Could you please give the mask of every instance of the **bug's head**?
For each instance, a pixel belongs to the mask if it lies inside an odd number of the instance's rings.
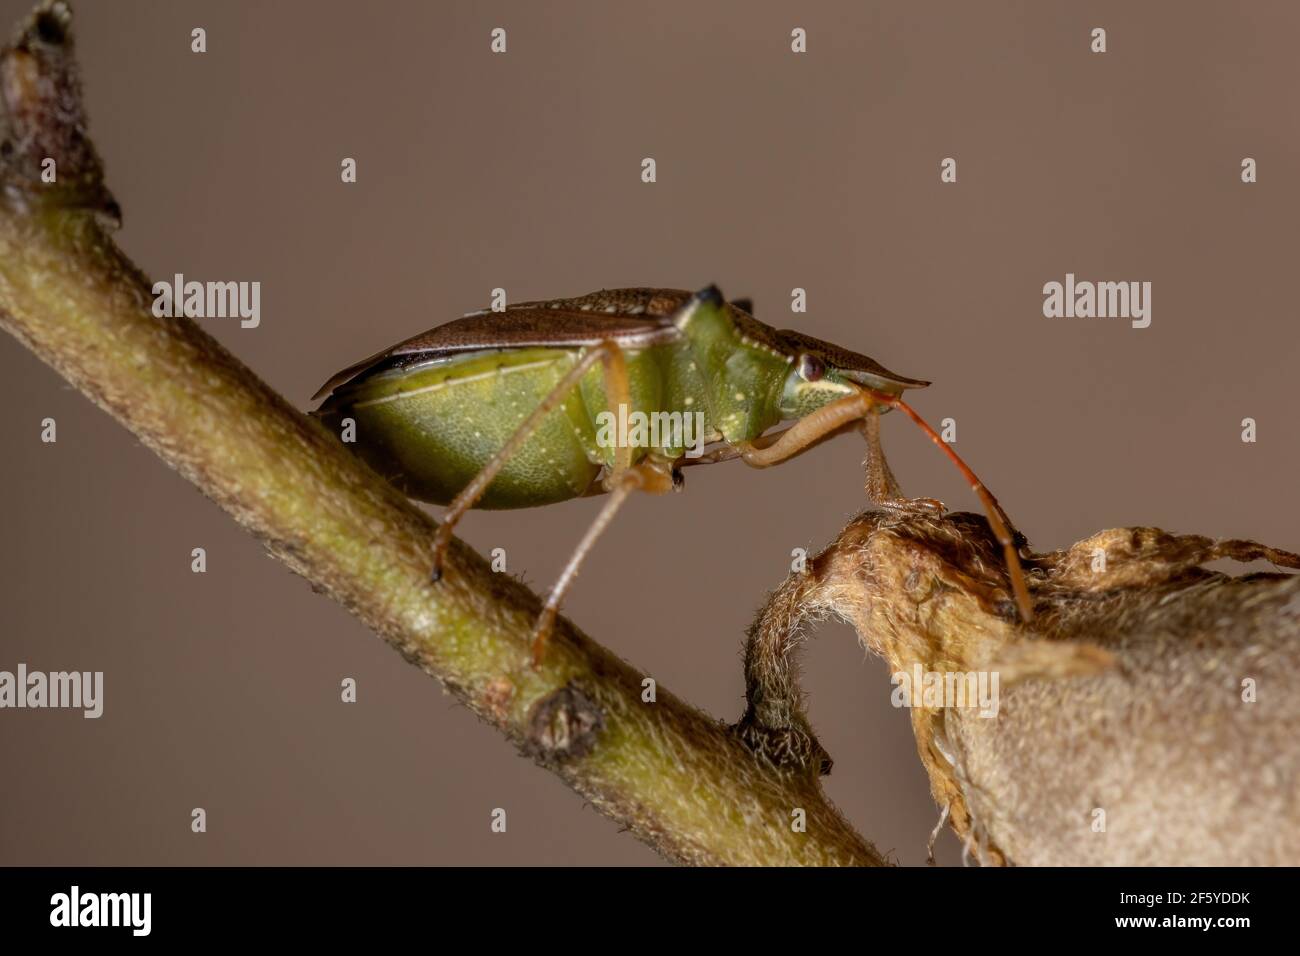
[[[778,333],[792,358],[783,387],[780,411],[785,419],[800,418],[837,399],[853,394],[856,385],[864,385],[877,391],[898,395],[905,389],[925,387],[928,382],[899,375],[890,371],[871,358],[792,330],[783,330]]]

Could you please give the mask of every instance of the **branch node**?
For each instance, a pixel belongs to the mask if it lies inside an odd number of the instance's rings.
[[[113,227],[121,225],[120,208],[104,184],[102,163],[86,132],[88,128],[71,32],[72,11],[66,0],[44,0],[17,30],[11,43],[0,52],[0,189],[7,200],[25,213],[41,205],[92,211]]]
[[[604,715],[597,703],[574,681],[534,703],[528,722],[528,743],[530,752],[542,759],[553,761],[581,758],[591,752],[605,724]]]

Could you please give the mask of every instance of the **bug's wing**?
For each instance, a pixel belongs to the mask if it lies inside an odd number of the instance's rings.
[[[599,313],[543,306],[537,307],[515,307],[502,312],[488,312],[472,314],[445,324],[404,342],[390,350],[391,356],[419,354],[422,360],[462,352],[501,348],[543,347],[547,346],[574,347],[592,345],[611,337],[629,348],[666,340],[676,331],[669,320],[632,315]]]
[[[581,299],[519,304],[500,312],[485,311],[470,314],[415,336],[365,359],[335,374],[312,396],[314,401],[350,382],[377,371],[467,352],[506,348],[545,347],[583,347],[612,338],[625,347],[636,348],[671,340],[680,334],[672,324],[669,310],[660,315],[643,310],[636,314],[603,311],[607,305],[585,305],[606,292]]]
[[[312,397],[312,401],[318,400],[375,366],[388,356],[394,349],[386,349],[341,370],[329,378],[317,391]]]

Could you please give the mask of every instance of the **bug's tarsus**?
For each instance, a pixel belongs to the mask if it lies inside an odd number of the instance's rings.
[[[867,442],[868,450],[864,463],[866,474],[866,492],[869,500],[883,509],[901,512],[911,512],[922,511],[940,517],[946,512],[946,505],[937,499],[925,497],[910,498],[904,494],[887,461],[880,440],[880,412],[874,404],[859,426]]]
[[[558,612],[558,608],[553,607],[548,603],[543,609],[539,616],[534,629],[531,647],[531,665],[534,670],[539,669],[544,659],[545,649],[551,635]]]
[[[682,471],[679,463],[674,462],[671,467],[670,475],[672,488],[672,492],[679,492],[684,489],[685,481],[685,477]]]

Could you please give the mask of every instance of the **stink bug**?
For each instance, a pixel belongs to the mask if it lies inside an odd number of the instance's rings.
[[[663,289],[606,290],[577,298],[523,303],[501,310],[470,313],[359,362],[332,377],[314,397],[329,396],[313,414],[337,431],[346,418],[355,421],[357,453],[412,498],[448,506],[435,537],[432,576],[437,581],[454,526],[469,508],[528,508],[592,494],[610,495],[549,594],[533,636],[534,661],[539,660],[563,596],[588,552],[632,490],[663,493],[681,488],[683,467],[738,458],[756,468],[779,464],[832,435],[859,429],[868,443],[866,491],[883,508],[944,507],[937,500],[904,498],[879,448],[879,414],[897,408],[913,420],[961,471],[981,500],[1002,548],[1020,618],[1032,620],[1032,607],[1010,523],[995,499],[958,455],[900,398],[904,390],[930,384],[893,373],[871,358],[794,331],[778,331],[754,319],[748,302],[727,302],[713,285],[697,293]]]

